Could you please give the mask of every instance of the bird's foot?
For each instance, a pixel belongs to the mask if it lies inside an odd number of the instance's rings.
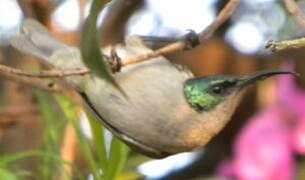
[[[115,49],[113,48],[111,48],[110,52],[110,56],[108,56],[104,55],[107,60],[108,63],[113,73],[119,72],[121,70],[122,64],[121,58],[119,57]]]
[[[200,41],[198,35],[195,31],[191,30],[189,30],[189,32],[183,36],[183,41],[185,42],[186,46],[185,50],[189,50],[199,45],[200,43]]]

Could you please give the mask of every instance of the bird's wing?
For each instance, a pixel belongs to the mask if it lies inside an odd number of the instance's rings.
[[[20,31],[19,33],[13,36],[10,40],[11,45],[22,52],[32,55],[33,55],[41,59],[46,60],[52,56],[55,51],[62,49],[68,48],[70,46],[68,46],[59,40],[54,37],[43,25],[36,21],[32,19],[26,19],[21,26]]]
[[[130,36],[125,39],[126,49],[127,47],[128,51],[134,52],[136,54],[134,56],[153,52],[153,50],[148,47],[144,40],[140,37],[142,36]],[[180,72],[185,74],[185,76],[189,76],[189,78],[193,78],[193,74],[187,66],[170,61],[164,57],[163,56],[159,56],[162,57],[159,59],[163,59],[166,61],[170,62],[170,64]]]

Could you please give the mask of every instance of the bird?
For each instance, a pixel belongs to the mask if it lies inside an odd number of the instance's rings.
[[[66,82],[78,92],[86,107],[93,113],[100,123],[121,140],[140,153],[153,158],[162,158],[182,152],[194,151],[203,147],[227,124],[249,86],[260,80],[279,74],[296,74],[295,72],[279,70],[262,71],[242,77],[227,75],[219,75],[200,77],[195,77],[188,68],[171,62],[162,56],[146,61],[122,67],[120,71],[112,74],[114,78],[126,94],[126,96],[105,80],[94,75],[78,75],[65,77]],[[31,19],[26,19],[21,26],[20,32],[11,37],[11,45],[20,51],[37,57],[54,68],[61,70],[85,68],[78,48],[69,45],[57,39],[40,23]],[[128,58],[143,54],[153,52],[150,48],[146,47],[139,37],[132,36],[125,38],[125,43],[100,48],[103,54],[109,57],[113,48],[121,59]]]

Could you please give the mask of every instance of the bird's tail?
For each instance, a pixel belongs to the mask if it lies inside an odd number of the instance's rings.
[[[20,29],[20,33],[16,35],[13,36],[10,41],[12,46],[19,50],[20,51],[28,54],[33,55],[41,59],[48,61],[49,59],[55,51],[60,49],[67,48],[68,48],[68,46],[59,40],[54,37],[43,25],[36,21],[32,19],[26,19],[22,25]]]

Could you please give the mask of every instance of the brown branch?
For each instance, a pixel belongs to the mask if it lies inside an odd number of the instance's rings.
[[[11,76],[11,78],[16,79],[25,83],[29,83],[36,87],[41,87],[41,88],[53,91],[57,91],[57,88],[54,89],[54,87],[49,85],[44,85],[40,80],[36,79],[32,79],[32,77],[38,78],[55,77],[63,77],[77,75],[84,75],[90,73],[90,72],[87,68],[79,69],[55,70],[49,71],[44,71],[36,73],[23,71],[18,69],[16,69],[2,65],[0,65],[0,73],[2,73]],[[122,60],[122,66],[126,66],[131,64],[138,63],[144,61],[163,55],[169,54],[178,51],[180,51],[187,48],[187,43],[184,41],[178,41],[168,45],[164,47],[154,51],[150,53],[140,55],[135,57],[127,58]],[[201,43],[205,40],[210,37],[212,33],[218,29],[233,13],[239,4],[240,0],[230,0],[225,7],[224,7],[216,18],[215,21],[199,34],[199,38]],[[117,4],[121,3],[121,6],[115,7],[119,9],[116,13],[120,14],[119,12],[127,8],[128,3],[123,6],[122,5],[123,0],[116,0]],[[118,18],[117,14],[114,14],[113,17],[108,20]],[[136,0],[134,5],[139,5],[140,0]],[[107,24],[104,28],[107,29],[109,28]],[[129,11],[127,12],[131,13],[134,11]]]
[[[282,50],[290,49],[294,49],[301,48],[305,47],[305,38],[298,38],[300,39],[286,40],[277,42],[272,40],[268,41],[265,48],[273,52],[284,51]],[[295,20],[298,24],[304,28],[305,28],[305,16],[294,0],[284,0],[285,5],[287,9],[290,14]]]
[[[305,38],[298,38],[300,39],[286,40],[277,42],[272,40],[268,41],[265,48],[270,51],[275,52],[281,51],[289,49],[295,49],[304,48],[305,46]]]
[[[0,64],[0,72],[1,72],[14,75],[28,77],[43,78],[58,77],[56,78],[63,77],[77,75],[84,75],[89,73],[91,72],[87,69],[76,69],[58,70],[53,70],[38,72],[31,72],[25,71],[18,69],[10,67],[3,65]]]
[[[285,5],[287,9],[291,16],[295,19],[298,24],[304,28],[305,28],[305,16],[294,0],[284,0]]]
[[[182,50],[186,48],[186,43],[182,41],[178,41],[178,42],[173,43],[164,47],[154,51],[150,53],[144,54],[142,54],[138,56],[129,58],[122,60],[122,66],[125,66],[137,63],[148,60],[152,58],[154,58],[162,55],[169,54],[176,51]]]
[[[58,92],[62,90],[62,87],[61,87],[57,84],[43,81],[43,80],[36,78],[25,77],[18,75],[14,74],[4,71],[0,71],[0,74],[4,75],[7,78],[11,80],[26,84],[31,86],[34,87],[49,91],[54,92]]]
[[[199,34],[200,43],[202,43],[203,42],[213,34],[215,30],[221,26],[233,13],[239,4],[240,0],[230,0],[225,7],[224,7],[216,18],[215,21]],[[152,58],[159,57],[157,56],[169,54],[174,52],[183,50],[187,47],[187,43],[183,41],[179,41],[174,43],[173,43],[157,50],[150,53],[145,54],[130,58],[125,59],[122,61],[122,65],[124,66],[148,60]]]
[[[212,24],[210,25],[200,33],[200,41],[203,41],[210,37],[223,23],[231,17],[234,12],[234,11],[238,6],[240,2],[240,0],[230,0],[226,5],[221,11]]]
[[[111,45],[119,43],[121,43],[124,41],[125,31],[125,27],[132,14],[143,6],[144,2],[144,0],[113,0],[109,5],[107,13],[101,24],[101,33],[102,45],[104,46]]]
[[[26,18],[30,17],[36,19],[37,19],[44,24],[48,24],[50,15],[52,11],[55,7],[55,3],[41,0],[33,0],[29,1],[21,0],[17,0],[18,3],[23,13]],[[55,92],[61,91],[63,88],[57,84],[44,81],[34,76],[33,77],[22,75],[23,74],[18,75],[18,73],[11,73],[10,71],[5,71],[9,69],[1,68],[0,73],[9,79],[32,86],[33,87],[39,88],[45,90]]]
[[[17,0],[18,3],[20,8],[21,9],[23,13],[26,18],[35,18],[36,16],[34,12],[33,11],[32,7],[29,2],[27,2],[23,0]]]

